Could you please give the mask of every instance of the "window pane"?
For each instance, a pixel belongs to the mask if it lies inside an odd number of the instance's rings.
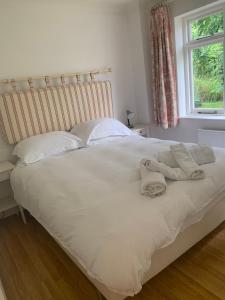
[[[224,48],[223,43],[219,42],[219,43],[212,44],[205,46],[192,50],[193,68],[194,95],[194,108],[219,109],[224,107],[223,101],[224,87]]]
[[[211,36],[217,33],[223,32],[224,30],[224,20],[223,22],[224,17],[223,12],[219,12],[221,13],[214,14],[195,21],[191,23],[191,29],[192,39],[194,39],[194,40],[202,38]]]

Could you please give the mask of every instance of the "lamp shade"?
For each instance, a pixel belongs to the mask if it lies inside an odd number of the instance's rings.
[[[128,110],[127,110],[126,114],[127,112],[127,119],[131,120],[132,119],[134,118],[134,112],[132,112]]]

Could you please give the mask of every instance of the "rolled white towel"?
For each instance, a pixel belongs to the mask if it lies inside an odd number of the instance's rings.
[[[183,143],[179,143],[181,144],[171,145],[170,147],[172,154],[177,162],[179,166],[184,172],[187,176],[193,180],[205,179],[205,174],[204,172],[194,160],[192,156]]]
[[[141,194],[152,198],[162,195],[166,191],[167,187],[167,185],[164,177],[162,173],[157,172],[153,172],[147,169],[142,160],[140,164],[141,184]]]
[[[179,181],[189,180],[192,178],[189,178],[181,168],[172,168],[164,164],[152,159],[144,159],[140,162],[145,165],[148,170],[152,172],[159,172],[169,179]]]
[[[216,160],[214,152],[212,148],[212,147],[205,145],[192,145],[189,150],[195,162],[199,165],[214,163]],[[169,166],[170,167],[175,168],[179,167],[179,166],[172,153],[169,149],[168,151],[163,151],[158,153],[158,161],[163,163]]]

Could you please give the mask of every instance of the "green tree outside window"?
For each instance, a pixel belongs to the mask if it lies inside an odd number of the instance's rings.
[[[199,107],[204,108],[213,108],[217,109],[219,108],[223,108],[224,78],[224,49],[223,42],[216,42],[208,45],[193,49],[192,54],[193,64],[194,86],[194,98],[195,108]],[[218,14],[205,17],[192,23],[191,26],[192,39],[195,40],[205,38],[219,33],[224,31],[223,13],[218,13]]]

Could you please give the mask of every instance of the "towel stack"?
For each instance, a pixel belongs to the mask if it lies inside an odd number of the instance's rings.
[[[207,146],[201,145],[195,145],[191,147],[190,152],[183,143],[178,144],[170,146],[170,151],[166,151],[158,153],[158,161],[151,159],[144,159],[140,162],[141,184],[141,194],[151,197],[155,197],[163,194],[166,190],[167,186],[165,178],[172,180],[182,181],[185,180],[199,180],[205,178],[205,174],[203,169],[198,166],[201,165],[215,162],[215,156],[212,148]]]
[[[215,162],[215,157],[213,149],[209,146],[203,145],[192,145],[189,150],[190,153],[194,160],[198,165],[202,165]],[[158,161],[167,165],[172,168],[177,168],[180,166],[179,165],[173,155],[172,151],[168,150],[168,151],[159,152],[158,155]]]

